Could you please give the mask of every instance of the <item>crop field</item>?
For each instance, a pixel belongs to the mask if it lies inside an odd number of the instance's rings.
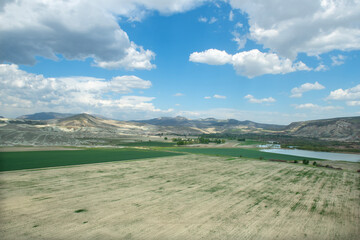
[[[287,160],[291,161],[296,160],[300,161],[304,159],[313,160],[320,160],[318,159],[295,156],[280,154],[264,152],[262,152],[258,150],[249,149],[231,148],[171,148],[172,151],[191,153],[198,154],[204,154],[220,156],[225,156],[240,157],[249,158],[260,159],[260,158],[265,160],[272,159]]]
[[[262,141],[250,139],[246,139],[245,141],[237,141],[238,145],[259,145],[268,143],[266,141]]]
[[[178,155],[177,153],[158,151],[137,149],[131,148],[133,149],[98,149],[71,151],[44,151],[22,152],[0,152],[0,171],[6,171],[28,169],[64,166],[86,164],[106,162],[117,161],[140,159]]]
[[[126,146],[131,146],[148,147],[170,147],[175,145],[175,143],[167,142],[149,141],[145,141],[141,142],[132,142],[124,143],[126,142],[120,143],[117,145]]]
[[[112,162],[33,170],[0,172],[0,239],[171,239],[345,239],[357,239],[360,235],[360,179],[357,171],[340,171],[309,166],[232,157],[187,154],[135,161]],[[359,164],[353,166],[358,169]]]

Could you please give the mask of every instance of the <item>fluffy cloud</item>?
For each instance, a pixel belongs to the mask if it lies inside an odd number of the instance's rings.
[[[233,21],[234,15],[233,11],[230,11],[229,16],[229,21]]]
[[[206,17],[201,17],[197,20],[200,22],[206,23],[208,20]]]
[[[328,70],[328,67],[326,66],[322,63],[320,63],[314,70],[314,71],[319,72],[320,71],[324,71]]]
[[[150,12],[148,11],[157,11],[164,15],[168,15],[176,13],[186,12],[199,6],[208,1],[209,0],[174,0],[170,1],[166,0],[119,0],[115,1],[111,0],[96,0],[97,4],[105,7],[106,9],[111,10],[118,14],[126,16],[135,20],[140,20]]]
[[[182,93],[177,93],[172,96],[174,96],[178,97],[183,96],[185,95]]]
[[[198,19],[199,23],[200,22],[212,24],[218,21],[218,19],[214,17],[213,17],[209,19],[205,17],[201,17],[199,18]]]
[[[238,50],[239,50],[245,47],[247,41],[247,37],[245,36],[241,36],[238,32],[234,31],[232,33],[233,37],[232,41],[236,42],[238,46]]]
[[[312,70],[301,61],[294,63],[288,58],[280,58],[277,54],[273,53],[263,53],[256,49],[240,52],[236,54],[232,55],[228,54],[226,51],[222,51],[215,49],[209,49],[203,52],[195,52],[190,55],[189,60],[193,62],[205,63],[212,65],[217,65],[232,64],[234,68],[238,74],[246,76],[250,78],[266,74],[284,74],[296,71],[300,71],[305,70],[307,71]]]
[[[296,109],[306,109],[316,111],[330,111],[340,109],[342,109],[342,107],[334,106],[320,106],[316,104],[310,103],[306,103],[304,104],[294,105]]]
[[[329,96],[325,99],[330,100],[343,100],[343,101],[347,100],[346,104],[349,106],[359,106],[360,104],[360,84],[352,88],[346,89],[341,89],[341,88],[330,92]]]
[[[277,101],[274,98],[270,97],[268,98],[256,99],[253,95],[249,94],[247,95],[243,98],[248,99],[249,102],[252,103],[260,103],[258,104],[265,103],[271,103]]]
[[[97,66],[108,69],[116,69],[123,68],[129,70],[137,69],[148,70],[152,69],[156,67],[157,66],[153,64],[152,65],[151,60],[155,58],[155,53],[149,50],[144,50],[143,47],[136,46],[134,43],[131,43],[131,47],[127,49],[126,50],[126,56],[121,59],[112,61],[100,61],[96,59],[94,61],[96,66]]]
[[[348,101],[345,103],[349,106],[360,106],[360,101],[354,101],[356,100],[352,101]]]
[[[308,91],[315,90],[320,90],[325,88],[325,87],[317,82],[313,83],[315,84],[310,83],[306,83],[301,85],[300,87],[296,87],[291,90],[292,95],[289,97],[292,97],[297,98],[302,97],[303,93]]]
[[[360,99],[360,84],[356,86],[355,87],[343,90],[342,88],[330,92],[330,95],[326,98],[329,100],[349,100]]]
[[[213,17],[209,20],[209,24],[213,24],[213,23],[217,22],[218,19],[214,17]]]
[[[331,57],[332,63],[333,66],[337,66],[341,65],[345,63],[345,61],[344,61],[346,57],[342,55],[337,55],[339,56],[333,56]]]
[[[189,61],[201,63],[205,63],[211,65],[225,65],[223,64],[231,63],[232,60],[232,56],[225,51],[221,51],[216,49],[209,49],[203,52],[195,52],[190,55],[189,60]]]
[[[33,64],[37,61],[34,57],[39,56],[56,60],[59,54],[69,60],[83,60],[87,58],[92,58],[95,66],[112,69],[116,68],[133,69],[151,69],[156,66],[150,62],[156,57],[153,52],[136,45],[120,27],[117,22],[117,16],[123,16],[133,20],[140,20],[150,11],[158,11],[162,14],[169,14],[187,11],[203,3],[203,0],[150,1],[146,0],[122,0],[118,1],[108,0],[101,0],[88,1],[84,0],[70,1],[55,0],[51,1],[34,0],[30,1],[23,0],[15,1],[9,0],[0,5],[0,43],[1,47],[0,56],[0,62],[9,62],[19,64]]]
[[[215,94],[213,97],[213,98],[222,99],[226,99],[226,96],[222,96],[222,95]]]
[[[252,0],[229,0],[233,9],[240,9],[248,14],[249,18],[250,32],[250,38],[270,49],[276,52],[280,55],[294,60],[299,52],[307,53],[309,55],[317,55],[335,50],[341,50],[346,51],[351,50],[360,49],[360,5],[358,0],[341,1],[329,0],[305,0],[301,1],[293,0],[278,0],[274,1]]]
[[[78,112],[83,112],[85,111],[99,113],[110,111],[114,112],[119,111],[126,111],[131,115],[132,112],[162,112],[162,110],[155,108],[151,101],[155,98],[140,96],[119,96],[119,94],[131,93],[133,89],[146,89],[151,87],[151,82],[139,78],[135,76],[118,76],[106,81],[105,79],[79,76],[75,77],[57,78],[45,78],[45,76],[28,73],[19,69],[17,65],[0,64],[0,105],[3,111],[9,113],[15,110],[12,114],[38,110],[54,110]]]
[[[213,97],[209,96],[205,96],[204,99],[209,99],[213,98],[220,99],[226,99],[227,97],[222,95],[216,94],[214,94]]]

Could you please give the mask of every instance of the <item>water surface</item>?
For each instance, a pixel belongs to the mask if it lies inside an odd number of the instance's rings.
[[[306,150],[290,149],[264,149],[259,151],[268,152],[282,154],[297,156],[305,157],[322,159],[336,161],[360,162],[360,154],[354,154],[340,153],[324,152],[310,151]]]

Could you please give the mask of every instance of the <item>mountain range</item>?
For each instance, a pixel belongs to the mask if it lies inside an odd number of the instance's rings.
[[[4,118],[0,119],[0,139],[1,145],[75,145],[90,144],[94,142],[98,143],[107,139],[128,138],[132,136],[145,136],[176,135],[183,136],[219,133],[234,134],[259,134],[307,137],[316,138],[326,140],[349,141],[360,141],[360,117],[349,117],[328,119],[296,122],[286,125],[266,124],[249,121],[241,121],[233,119],[222,120],[211,118],[191,120],[180,116],[174,117],[165,117],[136,121],[120,121],[87,114],[68,114],[49,112],[44,112],[21,116],[15,119],[10,119]]]

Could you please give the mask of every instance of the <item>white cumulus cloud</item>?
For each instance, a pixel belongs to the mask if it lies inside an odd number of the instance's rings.
[[[229,16],[229,21],[233,21],[234,15],[233,11],[230,11]]]
[[[215,94],[213,97],[213,98],[222,99],[226,99],[226,96]]]
[[[298,53],[305,53],[311,56],[317,55],[335,50],[349,51],[360,49],[360,4],[358,0],[350,0],[346,1],[338,0],[305,0],[301,1],[293,0],[278,0],[274,1],[252,0],[229,0],[233,9],[238,9],[247,13],[249,17],[250,33],[250,38],[282,56],[292,59],[295,59]]]
[[[351,101],[347,101],[346,104],[349,106],[360,106],[360,100],[357,101],[355,100]]]
[[[211,65],[225,65],[223,64],[231,63],[232,60],[232,56],[224,51],[219,50],[215,49],[209,49],[203,52],[195,52],[190,55],[189,60],[193,62],[204,63]]]
[[[214,17],[213,17],[209,20],[209,24],[213,24],[213,23],[217,22],[218,19]]]
[[[315,111],[330,111],[335,110],[342,109],[342,107],[336,106],[321,106],[316,104],[310,103],[306,103],[304,104],[294,105],[296,109],[305,109]]]
[[[206,17],[201,17],[197,20],[200,22],[206,23],[208,20]]]
[[[95,0],[89,1],[83,0],[69,1],[55,0],[51,1],[35,0],[30,1],[24,0],[9,0],[0,5],[0,44],[1,48],[0,55],[0,62],[8,62],[18,64],[35,64],[37,56],[56,60],[59,54],[69,60],[83,60],[89,58],[93,59],[93,65],[109,69],[116,69],[120,68],[129,70],[136,69],[143,69],[150,70],[156,66],[150,62],[155,58],[155,53],[140,46],[130,40],[127,34],[119,25],[117,21],[119,16],[138,21],[145,17],[150,11],[156,11],[166,15],[187,11],[201,5],[205,0],[181,0],[169,1],[147,0]]]
[[[195,52],[190,55],[189,60],[193,62],[205,63],[212,65],[217,65],[232,64],[237,73],[240,75],[246,76],[250,78],[266,74],[284,74],[297,71],[301,71],[305,70],[307,71],[312,70],[301,61],[293,63],[290,59],[286,58],[280,58],[277,54],[273,53],[263,53],[256,49],[248,51],[244,51],[233,55],[229,54],[225,51],[214,49],[209,49],[202,52]]]
[[[329,100],[333,100],[348,101],[345,103],[349,106],[356,106],[360,105],[360,84],[358,84],[358,85],[352,88],[347,89],[343,89],[341,88],[330,92],[329,96],[325,99]]]
[[[329,100],[351,100],[360,99],[360,84],[356,86],[355,87],[343,90],[342,88],[335,90],[330,92],[330,95],[326,98]]]
[[[337,56],[333,56],[331,57],[332,63],[333,66],[337,66],[341,65],[345,63],[345,61],[344,61],[346,57],[340,54]]]
[[[315,72],[324,71],[328,70],[328,67],[322,63],[320,63],[314,70]]]
[[[252,103],[259,103],[257,104],[266,103],[272,103],[276,101],[275,99],[271,97],[259,99],[256,99],[253,95],[249,94],[247,95],[243,98],[248,99],[249,102]]]
[[[152,112],[161,112],[162,110],[156,108],[151,102],[155,97],[131,96],[126,96],[120,95],[131,93],[133,89],[146,89],[151,87],[151,82],[132,75],[128,76],[116,76],[109,80],[99,78],[79,76],[58,78],[47,78],[42,75],[32,74],[19,69],[18,65],[12,64],[0,64],[0,105],[3,112],[9,114],[22,114],[25,112],[30,112],[50,110],[53,111],[92,112],[97,113],[125,111],[130,115],[135,112],[151,113]]]
[[[301,85],[300,87],[296,87],[291,90],[292,95],[289,97],[297,98],[302,97],[303,93],[308,91],[315,90],[320,90],[325,88],[325,87],[317,82],[313,83],[315,84],[310,83],[306,83]]]
[[[232,41],[236,42],[238,46],[237,50],[238,49],[239,50],[245,47],[247,41],[247,37],[246,35],[242,36],[237,32],[235,31],[232,32],[233,37]]]

